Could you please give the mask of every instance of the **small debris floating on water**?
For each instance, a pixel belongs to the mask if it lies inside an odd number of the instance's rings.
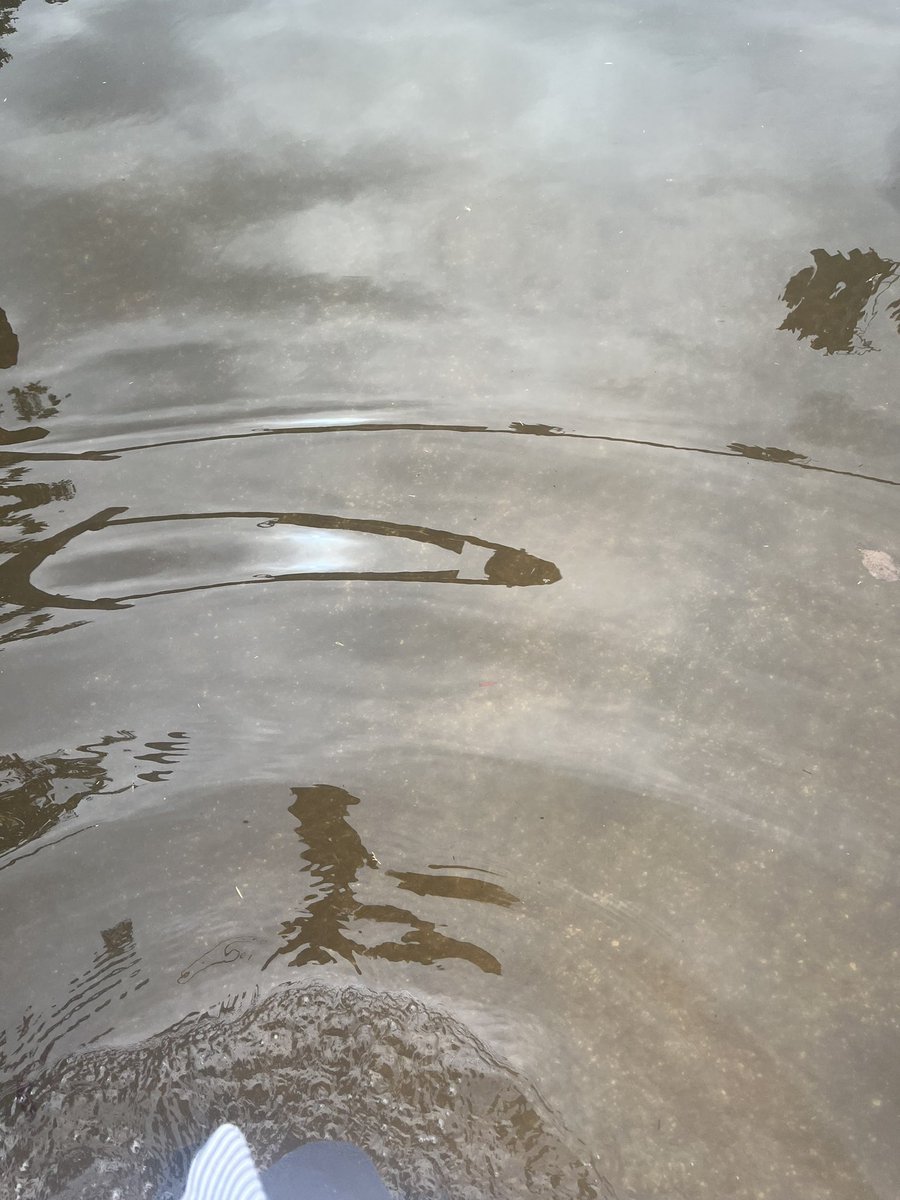
[[[872,577],[881,581],[890,582],[900,582],[900,568],[890,554],[882,550],[862,549],[861,554],[863,565]]]

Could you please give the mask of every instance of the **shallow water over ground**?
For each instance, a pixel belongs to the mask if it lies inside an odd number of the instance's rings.
[[[533,1195],[888,1200],[900,1169],[897,902],[900,262],[900,24],[893,4],[428,3],[243,3],[29,0],[0,6],[0,686],[3,695],[0,812],[0,1197],[147,1195],[176,1178],[186,1152],[224,1115],[241,1121],[262,1160],[310,1136],[350,1136],[376,1153],[389,1184],[411,1198]]]

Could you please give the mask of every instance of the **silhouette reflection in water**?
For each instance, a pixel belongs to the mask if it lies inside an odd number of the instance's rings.
[[[0,307],[0,369],[7,369],[16,365],[18,360],[19,346],[18,338],[12,328],[4,310]],[[3,32],[3,11],[0,7],[0,36]],[[0,57],[0,65],[2,65],[2,57]],[[0,50],[0,56],[4,53]]]
[[[6,462],[69,461],[100,462],[114,461],[123,455],[170,447],[273,438],[306,437],[322,434],[377,436],[412,432],[421,433],[484,436],[520,436],[554,438],[571,441],[595,442],[725,458],[741,456],[736,450],[597,433],[582,433],[547,424],[514,421],[504,427],[492,427],[484,425],[413,422],[369,422],[292,426],[175,438],[117,446],[102,450],[76,451],[37,451],[24,448],[4,455]],[[898,486],[898,480],[815,464],[802,457],[779,461],[783,465],[800,468],[807,471],[858,479],[888,486]],[[889,311],[897,310],[896,320],[900,321],[900,300]]]
[[[347,818],[348,809],[361,801],[341,788],[324,784],[291,789],[295,800],[288,810],[299,822],[296,833],[306,848],[302,856],[313,884],[304,915],[282,925],[281,936],[284,942],[268,959],[265,967],[278,955],[292,955],[291,966],[334,963],[343,958],[360,972],[357,956],[429,965],[452,958],[467,961],[486,973],[501,974],[501,964],[493,955],[476,945],[439,933],[434,922],[423,920],[408,909],[389,904],[365,904],[355,898],[361,872],[380,870],[380,863],[364,844]],[[466,899],[507,907],[519,901],[496,884],[468,877],[387,871],[401,889],[420,895]],[[406,926],[408,930],[397,939],[369,945],[350,936],[351,927],[365,924]]]
[[[10,388],[7,393],[11,398],[11,405],[20,421],[29,422],[57,415],[61,398],[49,390],[49,388],[38,381],[33,381],[21,387],[15,386]],[[70,394],[66,394],[63,398],[68,399]]]
[[[15,31],[15,18],[23,0],[4,0],[0,5],[0,38],[8,36]],[[0,45],[0,68],[7,64],[13,56]],[[44,0],[49,4],[67,3],[67,0]]]
[[[9,36],[15,29],[13,17],[23,0],[6,0],[6,2],[0,5],[0,38]],[[10,60],[11,54],[0,45],[0,68]]]
[[[747,458],[761,461],[779,463],[799,464],[808,462],[808,457],[800,453],[774,447],[765,447],[734,442],[729,444],[728,449]]]
[[[24,461],[8,454],[0,455],[0,554],[16,553],[31,538],[43,532],[47,524],[35,515],[35,510],[47,505],[69,501],[76,495],[72,480],[31,481],[26,478],[29,467]],[[57,414],[61,399],[38,380],[22,386],[11,387],[7,392],[9,399],[1,402],[4,423],[0,425],[0,445],[9,446],[42,439],[49,431],[31,422],[52,417]],[[0,643],[36,635],[50,619],[48,615],[34,613],[25,621],[17,621],[17,612],[0,613],[0,626],[8,626],[0,638]],[[25,428],[7,428],[10,418],[25,423]]]
[[[15,605],[25,612],[51,608],[97,610],[129,607],[129,602],[150,597],[277,582],[354,580],[528,586],[555,583],[561,577],[555,564],[534,557],[526,552],[478,538],[424,527],[319,514],[246,511],[167,515],[125,518],[126,507],[111,507],[54,535],[27,543],[0,567],[0,603]],[[161,525],[177,522],[253,520],[265,528],[277,525],[372,534],[377,537],[400,538],[431,544],[459,556],[468,546],[488,550],[478,578],[463,577],[459,567],[433,571],[303,571],[266,574],[249,579],[229,580],[129,594],[124,596],[88,599],[47,592],[32,582],[32,575],[45,560],[62,550],[81,534],[120,526]]]
[[[36,536],[46,528],[46,523],[36,517],[34,511],[46,505],[63,503],[75,496],[75,485],[68,479],[44,482],[26,480],[28,466],[0,457],[0,532],[0,553],[14,553],[24,544],[23,539]],[[56,415],[61,399],[40,382],[32,382],[22,387],[11,387],[6,394],[11,399],[2,404],[4,416],[8,413],[21,422],[27,423]],[[14,445],[43,438],[48,431],[31,423],[23,429],[10,429],[0,426],[0,445]],[[0,625],[8,623],[14,614],[0,614]],[[41,622],[31,621],[32,628]]]
[[[75,812],[82,800],[92,795],[120,793],[137,786],[137,781],[158,783],[168,778],[173,767],[187,751],[187,733],[169,732],[167,739],[146,743],[141,754],[134,751],[135,733],[125,730],[101,738],[98,742],[80,746],[73,752],[60,751],[28,760],[15,754],[0,756],[0,856],[7,855],[51,830],[65,818]],[[127,773],[128,781],[117,785],[113,774],[122,774],[109,766],[112,748],[120,748],[138,767],[137,773],[132,766]],[[0,869],[17,861],[0,859]]]
[[[811,346],[828,354],[865,352],[875,348],[865,335],[868,325],[875,313],[880,292],[898,277],[900,263],[882,258],[871,248],[864,252],[859,249],[831,254],[823,249],[811,250],[814,265],[803,269],[791,278],[781,297],[790,311],[779,329],[797,333],[799,341],[809,337]],[[900,301],[896,301],[888,309],[892,319],[900,323]]]
[[[78,1047],[107,1035],[112,1030],[104,1024],[98,1028],[93,1018],[110,1007],[115,1000],[122,1000],[147,985],[149,979],[141,966],[141,960],[135,945],[132,920],[124,919],[114,926],[101,932],[102,947],[94,955],[90,966],[70,981],[65,996],[41,1013],[28,1006],[10,1038],[10,1029],[0,1030],[0,1094],[3,1110],[11,1114],[20,1108],[33,1115],[33,1102],[29,1080],[37,1070],[45,1066],[58,1047],[58,1054],[76,1047],[65,1045],[66,1037],[78,1028]]]
[[[32,537],[46,529],[46,524],[34,516],[34,510],[45,505],[61,503],[73,499],[76,490],[71,480],[61,480],[50,483],[26,482],[24,468],[14,468],[4,473],[0,487],[0,530],[15,529],[18,536],[12,538],[0,537],[0,553],[16,550],[22,536]]]
[[[38,381],[33,381],[23,386],[13,386],[7,390],[8,401],[0,401],[0,407],[4,414],[4,419],[8,421],[10,416],[25,424],[25,428],[11,429],[0,425],[0,446],[15,446],[40,440],[47,436],[48,430],[31,422],[56,416],[62,399]],[[4,466],[12,466],[24,460],[12,458],[9,454],[4,454],[1,461]]]

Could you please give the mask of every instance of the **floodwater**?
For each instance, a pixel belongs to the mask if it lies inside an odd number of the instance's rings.
[[[391,1186],[410,1200],[494,1196],[890,1200],[900,1176],[898,602],[900,598],[900,16],[888,0],[447,2],[31,0],[0,4],[0,690],[0,1198],[149,1197],[176,1189],[190,1149],[224,1117],[243,1125],[261,1163],[311,1137],[349,1137],[372,1150]]]

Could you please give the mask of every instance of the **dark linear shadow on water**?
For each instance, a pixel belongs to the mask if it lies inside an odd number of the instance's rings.
[[[39,1013],[29,1005],[14,1029],[10,1046],[8,1029],[0,1031],[0,1096],[5,1104],[33,1115],[34,1107],[31,1095],[31,1082],[35,1073],[46,1065],[56,1049],[78,1029],[109,1008],[117,1000],[122,1000],[147,985],[150,979],[141,967],[141,960],[135,945],[132,920],[124,919],[114,926],[101,932],[102,948],[94,954],[90,967],[69,981],[65,998]],[[111,1026],[92,1032],[87,1042],[81,1036],[81,1045],[89,1044],[111,1033]]]
[[[169,733],[167,739],[144,744],[145,753],[136,753],[132,745],[136,740],[135,732],[125,730],[103,737],[98,742],[79,746],[72,752],[61,751],[28,760],[16,754],[0,756],[0,871],[26,855],[10,858],[13,852],[51,831],[64,819],[73,815],[83,800],[91,796],[121,794],[143,783],[159,783],[169,778],[174,767],[187,751],[188,735],[182,732]],[[141,768],[128,783],[117,786],[109,762],[110,752],[118,748],[138,765],[147,762],[155,763],[155,769]]]
[[[50,1195],[57,1199],[116,1194],[123,1200],[181,1194],[191,1153],[218,1123],[229,1119],[241,1126],[262,1168],[308,1140],[353,1140],[373,1157],[385,1182],[397,1196],[439,1200],[452,1196],[483,1196],[498,1200],[523,1200],[540,1195],[561,1200],[614,1200],[614,1189],[533,1085],[459,1020],[406,995],[316,983],[280,987],[263,999],[240,1000],[185,1018],[157,1036],[129,1048],[99,1048],[67,1057],[28,1081],[24,1106],[7,1094],[2,1105],[7,1178],[20,1184],[23,1200]]]
[[[390,581],[515,587],[553,584],[562,577],[555,564],[508,546],[471,535],[378,520],[359,519],[320,514],[261,511],[234,511],[134,517],[120,517],[128,508],[121,506],[108,508],[56,534],[26,544],[0,566],[0,603],[17,606],[22,611],[49,609],[110,610],[128,607],[132,601],[154,597],[280,582],[327,581]],[[436,546],[458,556],[470,545],[490,552],[482,567],[483,578],[461,578],[459,570],[398,572],[332,571],[281,572],[257,577],[92,599],[84,599],[46,592],[33,584],[31,576],[46,559],[68,546],[79,535],[119,526],[158,525],[186,521],[199,521],[249,519],[269,525],[290,525],[307,528],[346,531],[405,539]]]
[[[311,882],[305,915],[282,924],[281,937],[285,944],[269,955],[264,967],[281,955],[293,955],[291,966],[336,963],[341,957],[362,973],[356,958],[375,958],[389,961],[433,965],[448,959],[465,960],[489,974],[501,974],[501,963],[482,947],[439,933],[434,922],[425,921],[407,909],[393,905],[361,903],[356,897],[361,871],[379,871],[382,866],[365,845],[347,818],[348,809],[361,800],[339,787],[322,784],[291,789],[294,799],[288,810],[298,821],[295,833],[306,848],[302,854]],[[470,877],[391,871],[384,873],[398,881],[398,888],[424,896],[462,899],[506,907],[518,904],[520,900],[496,884]],[[409,926],[398,940],[369,945],[348,936],[352,927],[367,923]]]
[[[748,457],[743,451],[732,448],[742,443],[732,443],[724,449],[610,435],[572,432],[557,426],[513,421],[506,427],[493,427],[485,425],[412,422],[371,422],[292,426],[235,433],[215,434],[124,445],[105,450],[74,452],[0,452],[0,466],[28,461],[83,461],[94,462],[113,461],[124,454],[163,448],[266,438],[321,434],[381,434],[413,432],[469,434],[500,436],[536,436],[624,445],[726,458]],[[900,486],[900,481],[811,463],[806,456],[787,451],[785,457],[769,457],[762,460],[808,471],[850,478],[892,486]]]

